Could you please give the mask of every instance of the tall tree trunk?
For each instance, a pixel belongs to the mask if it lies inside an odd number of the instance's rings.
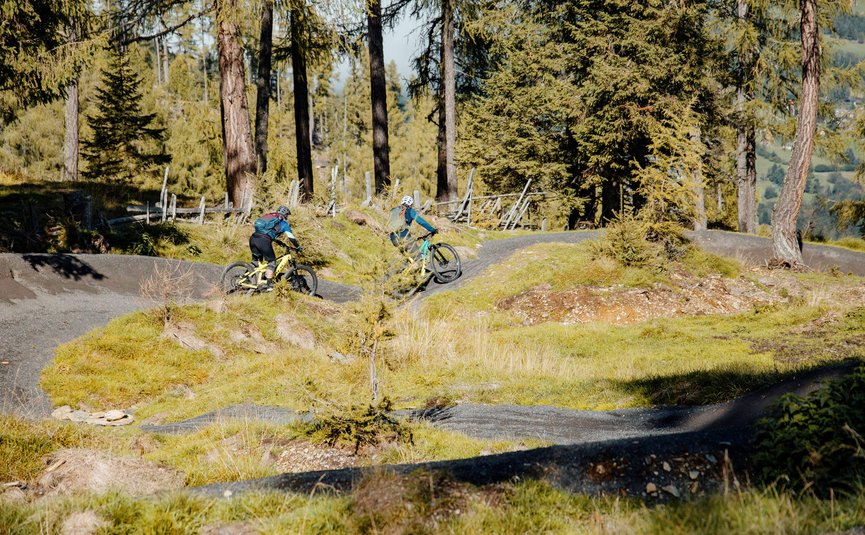
[[[163,68],[163,75],[164,83],[167,85],[170,81],[169,70],[170,72],[170,58],[166,36],[161,38],[163,55],[162,56]]]
[[[443,54],[443,77],[442,82],[444,95],[445,123],[445,149],[446,157],[447,189],[445,196],[447,200],[457,200],[457,181],[455,157],[456,133],[456,107],[455,94],[456,88],[455,65],[454,26],[453,0],[443,0],[442,12],[443,20],[442,50]]]
[[[701,155],[701,164],[694,170],[693,183],[695,198],[695,216],[693,224],[695,231],[707,230],[707,216],[705,202],[705,185],[702,164],[702,153]],[[704,150],[704,146],[701,140],[701,128],[698,126],[693,129],[692,138],[697,146]]]
[[[160,37],[154,38],[155,50],[156,57],[155,59],[156,81],[157,86],[162,84],[162,65],[161,54]]]
[[[309,98],[305,57],[301,42],[301,28],[296,14],[292,13],[290,22],[291,28],[291,53],[293,77],[295,122],[296,129],[297,169],[301,186],[301,198],[305,201],[311,200],[314,191],[310,131]]]
[[[752,81],[753,65],[753,54],[749,51],[743,51],[738,59],[737,102],[737,203],[739,232],[748,233],[757,233],[756,186],[756,153],[755,130],[753,119],[747,109],[748,105],[753,99]],[[737,17],[741,25],[749,24],[750,18],[749,3],[745,0],[737,0]]]
[[[802,263],[802,256],[797,243],[796,227],[812,157],[814,137],[816,130],[817,109],[819,93],[821,49],[819,38],[816,0],[801,0],[802,81],[795,139],[792,150],[790,162],[780,194],[773,213],[773,247],[775,260],[795,266]]]
[[[270,83],[272,63],[273,2],[269,0],[263,4],[262,9],[260,29],[260,41],[256,101],[255,130],[255,148],[258,173],[264,173],[267,169],[269,102],[271,97]]]
[[[63,180],[72,181],[76,181],[78,177],[79,145],[79,97],[78,84],[77,80],[66,88],[65,126]]]
[[[223,143],[227,190],[235,206],[246,209],[251,203],[255,188],[255,158],[245,86],[245,76],[242,50],[240,43],[238,27],[232,18],[235,14],[236,0],[223,0],[219,2],[217,39],[219,59],[220,87],[220,98],[222,114]],[[247,206],[240,207],[241,199],[246,199]]]
[[[738,192],[737,203],[739,232],[752,233],[757,233],[756,194],[756,146],[755,129],[752,124],[740,124],[737,128],[737,188]]]
[[[368,23],[370,74],[372,114],[374,172],[375,194],[380,194],[386,190],[390,184],[389,142],[386,86],[381,14],[381,0],[371,0],[368,5]]]
[[[443,202],[452,200],[448,195],[447,159],[446,144],[446,125],[444,105],[440,98],[438,114],[437,147],[437,168],[436,201]]]
[[[79,91],[77,77],[73,83],[67,86],[66,90],[65,123],[64,154],[63,159],[62,180],[69,181],[76,181],[78,177],[79,147]],[[79,30],[77,21],[73,21],[68,28],[67,42],[73,43],[77,41]]]

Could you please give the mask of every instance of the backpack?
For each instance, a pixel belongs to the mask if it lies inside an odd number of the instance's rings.
[[[281,220],[277,213],[269,213],[262,216],[255,220],[254,227],[256,233],[268,235],[273,240],[276,236],[275,229]]]
[[[387,225],[388,230],[392,233],[399,233],[407,228],[405,213],[405,207],[399,206],[391,209]]]

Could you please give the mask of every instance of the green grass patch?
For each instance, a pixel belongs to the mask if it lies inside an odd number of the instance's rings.
[[[612,497],[595,498],[563,492],[547,484],[532,481],[477,487],[458,482],[438,473],[420,472],[402,476],[385,473],[373,475],[361,482],[355,491],[342,495],[315,493],[310,496],[278,492],[247,493],[227,499],[177,493],[153,498],[138,499],[114,494],[54,499],[33,504],[8,504],[0,507],[0,525],[7,526],[7,533],[18,535],[60,532],[63,522],[74,512],[91,511],[107,522],[106,531],[114,533],[191,533],[231,524],[264,533],[600,533],[680,534],[699,533],[708,535],[782,533],[816,534],[846,531],[865,522],[865,491],[830,502],[770,489],[753,489],[654,507]]]
[[[424,307],[432,316],[443,315],[453,307],[465,312],[490,311],[494,309],[497,302],[535,287],[543,287],[553,291],[569,290],[581,285],[600,286],[648,287],[654,284],[669,282],[670,269],[659,269],[651,267],[626,267],[609,258],[595,255],[593,242],[586,242],[578,244],[551,243],[535,245],[521,250],[468,283],[457,291],[442,292],[425,300]],[[678,263],[668,263],[667,268],[678,268],[696,276],[716,274],[728,277],[736,277],[742,269],[738,262],[690,247]]]
[[[37,422],[0,414],[0,483],[18,480],[27,481],[33,478],[45,468],[43,457],[60,448],[89,446],[101,443],[100,439],[92,429],[67,423],[52,421]],[[0,526],[5,525],[0,520]]]

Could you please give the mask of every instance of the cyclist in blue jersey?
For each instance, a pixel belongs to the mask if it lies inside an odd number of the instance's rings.
[[[254,226],[256,231],[249,237],[249,245],[254,262],[267,261],[269,265],[265,274],[266,290],[272,289],[272,280],[275,268],[276,256],[272,244],[280,235],[284,234],[298,252],[303,251],[295,237],[289,224],[286,219],[290,214],[289,208],[285,206],[279,206],[275,212],[265,214],[256,220]]]
[[[394,246],[400,247],[404,252],[415,259],[420,251],[416,241],[410,236],[410,227],[413,221],[417,223],[433,235],[437,233],[437,229],[420,216],[413,208],[414,200],[412,196],[404,196],[399,206],[392,209],[388,223],[388,228],[390,232],[389,236]]]

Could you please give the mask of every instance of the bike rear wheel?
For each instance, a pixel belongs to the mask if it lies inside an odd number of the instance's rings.
[[[431,253],[430,257],[431,261],[432,269],[436,282],[443,284],[451,282],[457,279],[461,274],[461,262],[458,254],[452,246],[444,243],[430,245]]]
[[[316,274],[310,266],[299,264],[285,274],[279,277],[285,279],[290,285],[292,290],[309,295],[315,295],[318,283]]]
[[[226,294],[230,294],[240,291],[246,291],[253,290],[256,286],[253,276],[254,265],[244,262],[235,262],[226,267],[222,275],[220,285],[221,290]]]

